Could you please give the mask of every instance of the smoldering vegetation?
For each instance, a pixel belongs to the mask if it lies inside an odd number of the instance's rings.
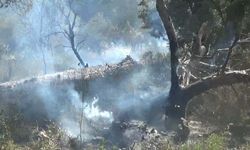
[[[115,71],[111,74],[79,80],[74,80],[62,82],[48,81],[34,78],[15,85],[15,82],[10,83],[1,85],[1,105],[6,106],[15,105],[22,116],[25,122],[37,123],[38,126],[45,126],[48,121],[56,122],[58,126],[67,133],[68,136],[84,143],[93,141],[100,137],[115,145],[125,147],[131,145],[134,141],[126,142],[122,137],[123,132],[120,128],[121,124],[129,122],[133,120],[140,120],[159,129],[163,129],[164,102],[168,93],[164,92],[169,88],[169,76],[165,73],[169,71],[166,55],[147,53],[140,62],[136,62],[129,55],[117,65],[119,66],[133,65],[128,69]],[[112,68],[112,65],[108,65],[95,67],[96,74],[100,73],[104,74],[101,68]],[[113,127],[119,126],[118,130]],[[85,76],[92,75],[87,73]],[[122,139],[117,140],[118,137]],[[5,111],[5,108],[1,108]]]
[[[54,149],[49,143],[55,143],[59,141],[51,141],[46,137],[51,136],[56,138],[63,137],[56,130],[61,130],[67,139],[61,143],[67,143],[65,147],[79,149],[91,143],[98,147],[103,140],[107,141],[109,146],[128,147],[136,141],[140,141],[142,137],[146,136],[144,128],[138,130],[137,126],[151,125],[158,129],[164,129],[163,122],[164,107],[169,85],[169,56],[165,52],[168,47],[160,20],[154,8],[155,3],[151,3],[150,27],[142,28],[142,23],[137,15],[140,9],[137,1],[132,0],[120,1],[107,0],[81,1],[64,1],[58,0],[54,1],[38,0],[30,3],[25,10],[13,7],[0,9],[0,18],[4,21],[0,22],[0,29],[2,33],[0,37],[0,49],[1,56],[0,65],[1,69],[0,74],[0,96],[1,110],[4,117],[1,126],[8,140],[0,145],[5,145],[10,140],[19,144],[32,141],[50,149]],[[71,46],[71,41],[64,35],[70,32],[68,26],[74,22],[74,14],[76,17],[73,32],[75,39],[75,47]],[[83,61],[90,68],[82,68],[72,50],[76,49]],[[5,122],[13,124],[10,128],[5,126]],[[34,149],[38,149],[43,146],[30,146]],[[73,78],[79,74],[80,78]],[[50,134],[44,131],[51,131]]]

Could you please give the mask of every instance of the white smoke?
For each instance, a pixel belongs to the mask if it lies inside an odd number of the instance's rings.
[[[26,13],[21,16],[18,15],[13,12],[8,12],[4,9],[0,9],[0,17],[3,21],[0,31],[4,33],[0,37],[0,41],[1,41],[13,48],[13,52],[16,61],[13,70],[13,76],[14,80],[22,78],[44,74],[46,69],[46,73],[52,73],[78,67],[78,61],[70,48],[69,49],[70,44],[68,40],[64,38],[63,34],[59,34],[65,25],[62,13],[58,10],[57,5],[62,5],[68,11],[68,6],[58,1],[37,0],[33,2],[32,8]],[[146,31],[141,29],[141,22],[138,18],[137,2],[133,0],[117,1],[105,1],[105,5],[99,0],[92,0],[90,1],[75,1],[73,9],[78,14],[77,25],[79,24],[76,29],[77,34],[76,42],[84,40],[84,43],[79,50],[79,52],[83,60],[91,66],[102,65],[106,63],[116,63],[120,61],[128,55],[130,55],[137,61],[144,51],[166,51],[166,45],[161,44],[166,42],[153,37]],[[2,26],[8,26],[9,30],[5,30]],[[160,22],[159,17],[157,22]]]
[[[67,85],[62,89],[57,89],[53,88],[49,83],[37,89],[36,94],[40,100],[41,100],[45,110],[44,110],[49,119],[56,121],[61,127],[69,136],[74,137],[78,137],[81,135],[83,139],[87,141],[94,137],[96,133],[95,129],[101,130],[108,129],[114,119],[113,117],[113,113],[111,112],[101,110],[98,105],[99,98],[95,97],[85,102],[82,101],[81,96],[74,88],[73,85]]]
[[[114,121],[113,114],[112,112],[105,111],[101,111],[97,104],[97,103],[99,100],[99,98],[95,97],[94,98],[92,103],[84,103],[84,110],[83,108],[84,115],[85,115],[87,119],[91,120],[91,121],[96,123],[100,121],[101,120],[105,121],[104,122],[104,123],[108,123],[108,124],[112,123],[113,119]]]
[[[83,136],[85,140],[89,140],[96,135],[97,130],[104,130],[110,127],[116,115],[116,109],[114,112],[103,110],[101,103],[112,103],[107,100],[115,99],[114,105],[119,112],[132,110],[131,113],[136,113],[140,116],[145,116],[144,111],[149,109],[155,98],[167,91],[168,87],[157,87],[159,86],[148,82],[152,79],[147,72],[140,72],[131,76],[130,80],[122,79],[118,82],[124,82],[119,87],[114,83],[105,83],[102,87],[109,86],[113,89],[113,93],[104,92],[104,95],[99,95],[88,100],[82,99],[80,92],[75,90],[74,85],[62,85],[62,89],[53,88],[50,84],[39,86],[35,94],[39,98],[33,100],[41,102],[44,105],[36,107],[44,107],[44,112],[51,120],[55,120],[70,136],[75,137]],[[154,38],[150,35],[141,30],[137,15],[137,9],[136,2],[131,0],[125,1],[116,1],[109,3],[108,8],[104,8],[102,19],[95,23],[96,27],[90,22],[83,22],[88,18],[94,18],[94,14],[87,16],[83,8],[80,9],[83,14],[79,14],[83,21],[82,23],[86,24],[85,28],[81,28],[81,32],[86,34],[86,40],[85,46],[79,51],[84,61],[91,66],[109,63],[118,63],[128,55],[132,56],[133,59],[138,60],[140,56],[146,51],[166,51],[166,41]],[[63,21],[60,15],[56,13],[55,8],[50,1],[46,1],[43,11],[41,5],[41,0],[37,0],[30,12],[24,17],[17,18],[13,22],[15,34],[15,39],[17,47],[16,53],[19,57],[17,60],[15,73],[21,77],[33,76],[41,73],[43,68],[42,57],[42,49],[45,54],[48,72],[52,72],[77,67],[78,62],[71,50],[62,47],[55,47],[59,44],[68,44],[66,40],[56,34],[47,41],[47,46],[39,45],[40,36],[45,37],[49,34],[58,31],[54,22],[63,26]],[[111,12],[109,8],[113,8],[114,3],[118,4],[115,10],[119,10],[119,14]],[[43,18],[43,30],[40,32],[41,24],[41,18]],[[91,91],[100,91],[99,86]],[[48,12],[42,15],[41,11]],[[33,113],[41,109],[40,109],[33,110]],[[122,7],[124,13],[120,12]],[[94,7],[97,4],[93,1]],[[85,30],[90,32],[87,35]],[[108,31],[107,27],[112,27]],[[127,91],[123,91],[125,86]],[[125,3],[125,5],[119,3]],[[130,8],[129,12],[127,8]],[[15,22],[21,22],[18,24]]]

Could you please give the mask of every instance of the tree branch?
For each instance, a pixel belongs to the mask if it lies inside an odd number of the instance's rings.
[[[248,38],[239,40],[238,42],[239,44],[243,44],[250,43],[250,37]]]
[[[219,73],[224,73],[227,65],[229,61],[230,57],[232,53],[232,51],[235,46],[236,45],[237,45],[239,38],[240,37],[235,37],[235,39],[231,46],[230,47],[228,51],[228,54],[224,63],[221,69],[221,72]]]
[[[77,43],[76,48],[77,49],[79,50],[81,47],[81,45],[85,42],[85,38],[84,40],[81,40],[81,41]]]
[[[248,70],[236,71],[229,71],[222,75],[217,75],[215,74],[208,77],[202,79],[198,81],[193,83],[186,87],[182,89],[185,99],[189,100],[188,101],[195,96],[196,96],[210,89],[216,88],[221,86],[225,86],[227,85],[229,86],[233,84],[240,83],[246,83],[250,82],[250,74],[249,76],[250,71],[249,68]]]
[[[76,22],[77,15],[73,12],[74,16],[71,28],[72,28],[72,31],[74,29]]]

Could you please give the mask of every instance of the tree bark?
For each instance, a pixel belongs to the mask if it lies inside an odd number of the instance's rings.
[[[157,0],[156,5],[157,10],[159,13],[161,19],[165,28],[168,38],[170,47],[171,61],[171,88],[169,94],[170,97],[175,95],[179,90],[180,89],[178,77],[177,72],[178,60],[178,56],[177,58],[176,53],[178,49],[178,45],[176,36],[174,27],[171,19],[169,15],[166,7],[163,0]]]

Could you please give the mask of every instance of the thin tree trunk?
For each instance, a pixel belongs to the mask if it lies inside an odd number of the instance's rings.
[[[73,51],[75,55],[79,61],[82,66],[83,66],[84,68],[85,64],[82,59],[80,55],[76,49],[74,48],[72,48]]]
[[[76,19],[77,15],[75,14],[74,13],[74,18],[71,24],[69,21],[68,26],[68,30],[69,30],[67,34],[68,36],[69,41],[70,39],[71,48],[73,51],[75,55],[79,61],[82,67],[86,66],[85,65],[85,64],[80,55],[77,49],[75,42],[75,36],[74,29],[76,21]]]
[[[41,48],[42,58],[44,67],[43,71],[44,69],[44,74],[47,74],[47,65],[46,61],[45,54],[43,47],[45,47],[43,45],[42,38],[43,24],[43,14],[44,0],[42,2],[41,10],[40,23],[40,30],[39,45],[40,50]]]

